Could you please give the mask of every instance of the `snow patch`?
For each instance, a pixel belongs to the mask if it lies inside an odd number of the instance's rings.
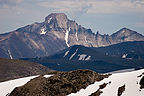
[[[70,47],[68,43],[69,31],[70,33],[71,28],[69,27],[67,31],[66,29],[65,37],[65,41],[67,46]]]
[[[91,56],[89,56],[84,60],[90,60]]]
[[[17,87],[21,86],[25,84],[32,79],[38,77],[39,75],[35,76],[33,76],[21,78],[19,79],[11,80],[3,82],[0,83],[0,96],[5,96],[10,93],[11,93],[14,88]]]
[[[47,32],[45,27],[42,27],[41,29],[41,33],[39,34],[44,35],[47,33]]]
[[[122,58],[126,58],[128,54],[123,54]]]
[[[10,50],[8,50],[9,55],[10,59],[14,59],[13,58],[11,54]]]
[[[57,65],[59,66],[61,64],[58,63]]]
[[[80,56],[78,60],[85,60],[85,57],[88,55],[84,54],[82,54],[77,56]]]
[[[81,54],[81,55],[79,54],[78,56],[79,56],[79,59],[78,60],[90,60],[91,56],[89,56],[87,57],[87,55],[86,54]],[[87,58],[86,57],[87,57]]]
[[[45,75],[42,77],[48,78],[54,75]]]
[[[69,52],[69,49],[66,53],[65,51],[65,55],[63,57],[67,56]]]
[[[127,31],[124,30],[120,33],[125,33]]]
[[[74,57],[78,50],[77,48],[75,52],[75,53],[71,55],[72,56],[68,59],[70,60]]]
[[[49,24],[52,18],[51,16],[48,20],[48,22]]]
[[[78,37],[77,30],[75,35],[76,37],[77,42],[78,41]]]
[[[87,38],[85,35],[85,42],[88,43]]]

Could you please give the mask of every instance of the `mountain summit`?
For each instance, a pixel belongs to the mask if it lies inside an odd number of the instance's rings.
[[[53,13],[49,15],[45,18],[45,21],[46,25],[53,25],[53,27],[55,23],[56,25],[55,26],[62,28],[67,29],[67,24],[68,20],[67,16],[63,13]]]
[[[115,33],[111,35],[114,41],[115,39],[117,43],[118,42],[129,41],[143,41],[144,40],[143,36],[144,38],[144,36],[140,34],[135,31],[131,30],[127,28],[122,28],[122,29]]]
[[[31,24],[23,27],[11,32],[3,34],[0,34],[0,57],[9,58],[23,58],[47,56],[53,54],[57,52],[73,45],[81,45],[89,47],[93,47],[108,46],[110,45],[128,41],[144,41],[144,36],[134,31],[125,28],[111,35],[102,35],[99,33],[96,34],[91,31],[91,29],[87,29],[78,24],[74,21],[73,20],[69,20],[67,16],[63,13],[52,13],[46,17],[44,22]],[[126,32],[123,31],[125,30]],[[121,33],[124,32],[123,34]]]

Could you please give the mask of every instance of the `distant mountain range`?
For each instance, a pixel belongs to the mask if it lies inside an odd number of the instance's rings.
[[[74,21],[68,19],[66,15],[63,13],[52,13],[46,17],[44,22],[40,23],[36,23],[23,27],[11,32],[3,34],[0,34],[0,57],[5,58],[28,58],[39,57],[48,56],[56,53],[59,51],[71,46],[76,45],[81,45],[89,47],[96,47],[107,46],[123,42],[132,41],[144,41],[144,36],[140,34],[135,31],[125,28],[123,28],[117,32],[111,35],[102,35],[97,32],[96,34],[89,29],[87,29],[78,24]]]
[[[105,47],[97,47],[99,48],[93,47],[86,47],[79,45],[75,45],[61,51],[51,56],[46,57],[34,58],[26,58],[22,60],[26,60],[39,63],[52,69],[59,71],[69,71],[79,69],[89,69],[95,71],[99,73],[104,73],[119,70],[126,69],[130,68],[137,69],[144,67],[144,50],[143,52],[144,45],[144,41],[137,41],[133,42],[125,42],[109,46]]]
[[[143,91],[144,85],[144,36],[134,31],[127,28],[123,28],[116,32],[111,35],[101,35],[99,32],[95,33],[91,29],[87,29],[76,23],[75,21],[69,20],[67,16],[63,13],[52,13],[46,17],[44,22],[31,24],[18,29],[8,33],[0,34],[0,95],[13,96],[37,96],[35,95],[42,96],[84,96],[82,95],[91,96],[107,96],[108,93],[111,96],[121,96],[123,93],[123,96],[143,96],[144,90]],[[109,74],[113,72],[134,71],[132,70],[137,70],[137,71],[125,73]],[[99,73],[108,73],[106,74],[97,74]],[[30,76],[25,78],[20,77]],[[22,78],[18,79],[15,78]],[[13,80],[10,79],[17,79]],[[28,80],[33,79],[30,81]]]

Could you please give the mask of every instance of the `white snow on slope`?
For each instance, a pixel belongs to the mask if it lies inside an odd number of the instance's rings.
[[[78,41],[78,37],[77,30],[75,35],[76,37],[77,42]]]
[[[88,56],[86,54],[82,54],[80,55],[79,53],[78,57],[79,55],[79,59],[77,60],[90,60],[91,56],[86,57]]]
[[[85,60],[85,57],[88,55],[84,54],[82,54],[77,56],[80,56],[78,60]]]
[[[8,50],[9,55],[10,59],[14,59],[13,58],[11,54],[10,50]]]
[[[0,96],[5,96],[9,93],[16,87],[17,87],[21,86],[25,84],[32,79],[38,77],[38,76],[39,75],[35,76],[26,77],[18,79],[6,81],[4,82],[0,82]]]
[[[71,55],[72,56],[68,59],[70,60],[74,57],[78,50],[77,48],[75,52],[75,53]]]
[[[124,30],[120,33],[125,33],[127,31]]]
[[[122,57],[122,58],[126,58],[128,54],[124,54]]]
[[[88,43],[87,38],[85,35],[85,42]]]
[[[45,35],[47,32],[45,27],[42,27],[41,32],[40,34],[43,35]]]
[[[48,22],[49,24],[52,18],[51,16],[48,20]]]
[[[63,57],[67,56],[69,52],[69,49],[66,53],[65,51],[65,55]]]
[[[54,75],[45,75],[42,77],[48,78]]]
[[[67,31],[66,29],[65,37],[65,41],[67,46],[70,47],[68,43],[69,31],[70,33],[71,28],[69,27]]]
[[[84,60],[90,60],[91,56],[89,56]]]
[[[100,90],[104,92],[99,96],[117,96],[118,90],[118,88],[124,85],[125,85],[125,90],[121,96],[144,96],[144,90],[143,88],[140,92],[139,89],[140,91],[140,84],[139,86],[140,79],[143,77],[136,77],[140,75],[144,72],[144,69],[135,71],[130,72],[120,73],[113,74],[108,78],[106,78],[99,82],[95,82],[94,84],[89,85],[86,89],[82,89],[78,92],[76,93],[72,93],[67,96],[86,96],[90,95],[98,90],[100,84],[101,86],[103,83],[107,83],[111,82],[112,83],[108,84],[107,85],[104,89]]]

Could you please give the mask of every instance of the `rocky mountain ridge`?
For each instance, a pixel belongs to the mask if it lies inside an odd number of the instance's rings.
[[[11,32],[3,34],[0,34],[0,53],[1,51],[0,57],[7,58],[24,58],[41,57],[51,55],[57,52],[73,45],[81,45],[89,47],[93,47],[108,46],[114,44],[121,43],[119,42],[136,41],[144,41],[144,36],[136,32],[126,28],[124,28],[115,33],[111,35],[102,35],[98,33],[95,34],[91,29],[87,29],[76,23],[75,21],[69,20],[67,16],[63,13],[52,13],[46,17],[44,22],[40,23],[36,23],[23,27]]]
[[[99,48],[93,47],[87,47],[80,45],[75,45],[65,49],[53,55],[44,57],[36,58],[23,58],[23,60],[27,60],[32,62],[36,62],[55,70],[60,71],[70,71],[80,69],[89,69],[95,71],[99,73],[105,73],[113,71],[128,69],[139,69],[144,68],[144,50],[143,52],[144,46],[144,41],[135,41],[131,42],[125,42],[105,47],[97,47]]]

